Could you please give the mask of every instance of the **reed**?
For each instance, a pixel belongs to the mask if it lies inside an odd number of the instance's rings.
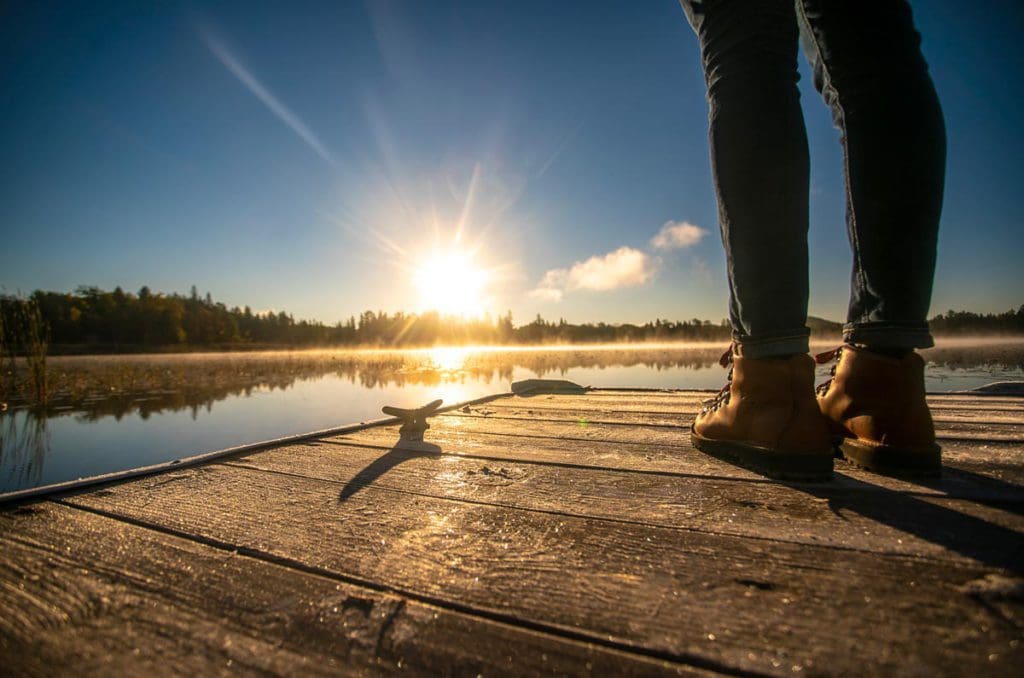
[[[15,388],[15,363],[13,343],[9,337],[11,323],[5,323],[5,315],[0,307],[0,411],[6,409],[6,403],[14,392]]]
[[[30,299],[22,306],[22,322],[21,333],[22,345],[27,365],[32,394],[37,404],[45,404],[49,397],[47,364],[48,342],[49,332],[38,305]]]
[[[0,314],[0,400],[21,396],[37,405],[46,405],[50,394],[47,361],[49,342],[49,330],[38,305],[33,299],[6,299]],[[24,357],[25,377],[19,381],[18,356]]]

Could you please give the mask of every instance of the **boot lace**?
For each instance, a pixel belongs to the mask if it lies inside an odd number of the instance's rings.
[[[835,379],[838,364],[842,351],[843,347],[840,346],[833,349],[815,355],[814,357],[816,364],[823,365],[831,362],[835,363],[831,366],[830,373],[830,377],[825,381],[818,385],[815,390],[819,397],[826,395]]]
[[[728,349],[723,353],[719,360],[720,367],[728,368],[727,379],[726,383],[715,396],[710,399],[703,401],[700,414],[705,414],[709,412],[714,411],[729,403],[731,395],[731,384],[733,376],[733,347],[731,344]]]

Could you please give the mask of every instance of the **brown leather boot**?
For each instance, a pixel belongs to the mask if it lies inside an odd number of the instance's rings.
[[[878,354],[859,347],[846,345],[816,357],[821,364],[837,358],[839,363],[833,367],[833,378],[818,387],[818,401],[822,412],[829,421],[845,459],[870,470],[893,475],[937,476],[941,469],[941,451],[935,440],[934,425],[926,402],[922,358],[912,351],[900,359]]]
[[[734,356],[731,351],[722,358],[723,366],[733,362],[729,381],[716,398],[708,400],[691,427],[691,438],[696,448],[711,455],[722,458],[770,477],[797,480],[828,480],[832,475],[833,451],[827,423],[822,417],[814,397],[814,362],[806,353],[786,358],[757,359]]]

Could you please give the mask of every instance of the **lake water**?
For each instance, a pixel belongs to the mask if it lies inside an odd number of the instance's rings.
[[[32,408],[13,400],[0,415],[0,493],[50,484],[187,457],[210,451],[379,418],[381,405],[418,406],[440,397],[447,405],[509,390],[510,382],[530,378],[567,379],[583,386],[718,390],[726,377],[717,362],[723,346],[641,346],[533,348],[445,348],[410,351],[324,351],[52,358],[50,364],[54,394],[46,409]],[[1024,380],[1024,341],[953,342],[928,351],[927,387],[931,392],[967,390],[995,381]],[[824,379],[828,365],[819,369]]]

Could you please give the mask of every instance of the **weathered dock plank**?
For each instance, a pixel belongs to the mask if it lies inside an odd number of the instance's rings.
[[[476,452],[515,460],[520,453],[538,461],[655,470],[703,475],[756,478],[760,476],[696,452],[691,445],[687,427],[606,424],[584,421],[535,419],[527,423],[495,417],[445,416],[432,420],[429,439],[457,453],[472,454]],[[988,478],[993,486],[1024,484],[1024,443],[1004,440],[966,440],[942,440],[946,477],[942,482],[912,483],[914,488],[925,489],[958,478]],[[391,447],[397,436],[385,430],[369,429],[327,439],[340,441],[374,444],[378,447]],[[843,461],[836,466],[842,474],[887,483],[886,479],[859,471]],[[967,486],[981,492],[982,483],[973,480]],[[576,447],[574,442],[588,443]],[[907,483],[896,483],[908,489]]]
[[[699,403],[686,403],[678,408],[669,406],[647,409],[636,406],[632,409],[614,409],[606,407],[581,409],[579,403],[566,402],[540,405],[527,402],[517,402],[505,403],[498,401],[470,409],[466,416],[489,416],[520,419],[551,419],[584,420],[598,423],[636,424],[670,426],[687,426],[699,408]],[[981,416],[976,412],[957,410],[950,413],[935,412],[933,417],[940,439],[949,434],[971,433],[978,438],[987,438],[992,434],[1010,440],[1024,443],[1024,414],[1018,417],[989,415]]]
[[[620,411],[637,411],[692,407],[712,396],[714,392],[700,391],[658,392],[621,392],[589,391],[586,395],[586,402],[596,408]],[[1013,416],[1024,416],[1024,405],[1019,397],[998,398],[993,396],[928,396],[928,402],[933,412],[961,411],[970,412],[1003,413]],[[572,407],[574,395],[558,394],[539,394],[508,402],[494,401],[494,407],[508,406],[517,407],[521,404],[539,408]]]
[[[931,397],[947,466],[941,480],[913,481],[881,477],[838,462],[834,481],[820,484],[774,482],[692,450],[686,428],[706,393],[595,391],[582,394],[506,398],[433,418],[424,443],[399,445],[396,426],[378,427],[277,447],[0,511],[0,664],[14,674],[37,675],[72,664],[83,673],[396,673],[464,675],[734,673],[1018,674],[1024,655],[1024,398],[951,395]]]
[[[1024,537],[1013,530],[1022,523],[1024,497],[1006,492],[996,507],[939,495],[911,496],[857,480],[823,484],[786,484],[757,479],[726,479],[620,470],[586,469],[532,463],[523,457],[516,461],[449,456],[442,447],[439,452],[400,448],[380,449],[314,443],[250,455],[226,463],[253,469],[287,473],[341,484],[340,498],[350,496],[368,487],[587,518],[600,518],[673,528],[913,556],[959,558],[1024,569]],[[878,521],[878,516],[892,514],[889,522]]]
[[[57,667],[73,667],[77,675],[208,674],[255,675],[390,675],[399,671],[456,675],[502,674],[563,674],[682,675],[703,673],[685,665],[673,664],[543,633],[404,598],[381,588],[370,588],[261,559],[236,551],[46,501],[0,515],[0,583],[0,655],[5,675],[53,675]]]
[[[589,420],[536,418],[528,419],[508,419],[494,415],[460,415],[444,415],[433,420],[430,439],[448,444],[463,439],[467,445],[480,444],[494,447],[495,438],[499,438],[498,446],[514,438],[538,440],[575,441],[594,445],[596,449],[607,455],[608,463],[615,463],[619,454],[614,450],[643,448],[643,458],[669,469],[703,475],[714,475],[742,473],[747,477],[759,477],[695,451],[691,444],[687,426],[671,426],[593,422]],[[1024,483],[1024,443],[1011,440],[972,439],[968,437],[962,440],[941,440],[945,465],[953,475],[959,472],[988,477],[995,482]],[[378,444],[388,444],[388,438],[395,439],[395,434],[372,429],[335,438],[352,442],[373,440]],[[555,458],[571,459],[578,450],[566,448],[564,456],[557,453],[560,448],[556,442]],[[840,463],[840,468],[845,474],[848,466]]]
[[[441,604],[456,602],[486,616],[499,612],[554,632],[570,628],[596,642],[608,639],[638,651],[651,651],[682,662],[698,657],[745,670],[768,671],[777,666],[834,667],[854,649],[875,659],[879,670],[941,671],[950,661],[964,665],[1007,651],[1017,635],[964,591],[999,568],[776,542],[545,513],[367,488],[341,501],[342,483],[216,464],[175,474],[174,482],[138,481],[66,499],[71,503],[182,534],[194,535],[336,575],[389,586],[401,594]],[[907,626],[931,640],[908,648]]]
[[[597,472],[614,471],[664,475],[682,480],[691,479],[699,483],[708,483],[744,481],[760,485],[746,490],[753,493],[778,484],[744,469],[708,457],[691,448],[653,447],[643,443],[626,443],[526,435],[468,433],[462,430],[448,430],[440,423],[430,433],[430,442],[444,454],[495,463],[526,463],[557,468],[581,468]],[[994,506],[1019,513],[1024,494],[1019,485],[990,476],[983,476],[948,467],[941,478],[911,481],[871,474],[837,459],[837,471],[829,484],[804,485],[793,483],[778,486],[808,487],[818,492],[857,493],[893,492],[908,497],[940,497],[963,500]],[[317,441],[316,445],[369,447],[382,455],[396,448],[397,434],[387,429],[373,428],[344,436],[327,438]],[[413,450],[422,448],[413,444]]]

